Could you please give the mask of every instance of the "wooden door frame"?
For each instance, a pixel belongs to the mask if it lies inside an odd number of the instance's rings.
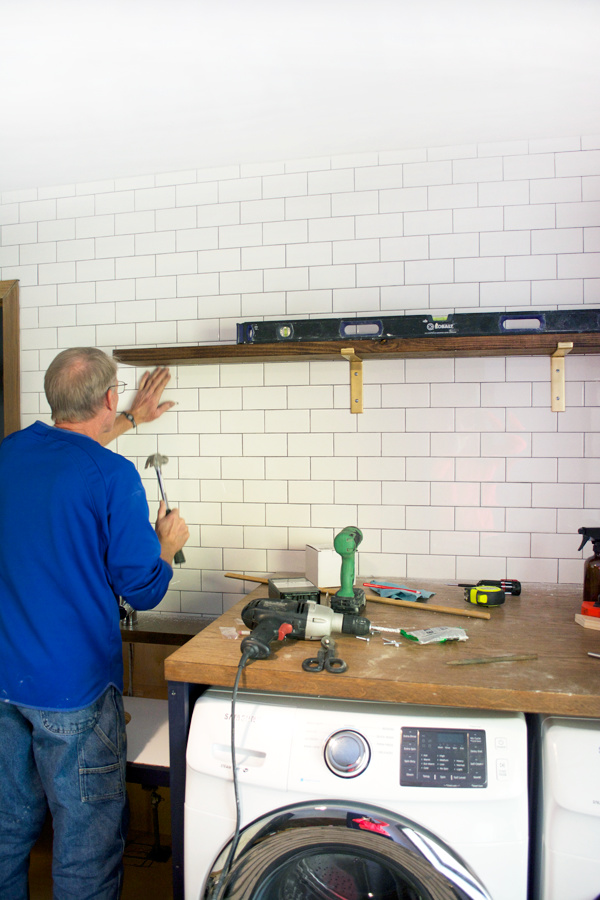
[[[2,317],[3,350],[3,368],[4,414],[4,432],[5,436],[21,428],[20,403],[20,334],[19,311],[19,280],[7,281],[0,281],[0,305]]]

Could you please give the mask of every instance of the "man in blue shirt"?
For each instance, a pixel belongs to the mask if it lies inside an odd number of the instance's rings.
[[[168,515],[162,502],[154,529],[150,526],[147,500],[139,474],[132,463],[103,445],[130,425],[137,411],[139,421],[155,418],[168,404],[156,404],[168,375],[145,376],[131,412],[117,424],[118,382],[115,362],[96,348],[78,348],[61,352],[47,370],[44,386],[55,426],[39,422],[7,437],[0,446],[0,795],[0,897],[4,900],[27,900],[28,856],[39,834],[49,805],[53,820],[53,872],[55,900],[117,900],[121,890],[123,849],[126,835],[126,739],[122,697],[123,673],[118,597],[137,609],[155,608],[169,588],[174,555],[186,542],[190,532],[176,509]]]

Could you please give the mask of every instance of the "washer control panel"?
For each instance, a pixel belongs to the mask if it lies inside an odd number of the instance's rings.
[[[400,784],[404,786],[432,787],[481,788],[487,787],[486,744],[486,732],[482,729],[465,730],[461,729],[402,727],[401,734]]]

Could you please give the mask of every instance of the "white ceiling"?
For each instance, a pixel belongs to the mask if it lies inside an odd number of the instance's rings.
[[[600,133],[600,0],[99,0],[0,0],[0,191],[110,179],[132,175],[363,152]]]

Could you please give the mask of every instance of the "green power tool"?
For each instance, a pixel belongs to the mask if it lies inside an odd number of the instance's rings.
[[[361,588],[354,588],[355,570],[355,558],[357,549],[363,538],[362,533],[358,527],[352,526],[346,526],[334,539],[334,548],[341,558],[340,590],[331,597],[330,604],[332,611],[347,614],[359,615],[365,606],[365,591]]]

